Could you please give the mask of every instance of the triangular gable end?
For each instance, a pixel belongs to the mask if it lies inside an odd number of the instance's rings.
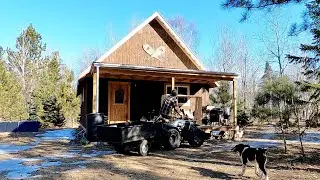
[[[118,64],[125,64],[141,66],[161,67],[166,68],[187,69],[204,70],[204,69],[200,62],[192,52],[164,19],[160,14],[156,12],[137,27],[95,62],[102,62]],[[80,75],[79,79],[86,75],[90,71],[90,67]]]

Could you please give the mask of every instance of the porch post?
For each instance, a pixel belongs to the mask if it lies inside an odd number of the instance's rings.
[[[234,77],[233,82],[233,116],[235,128],[237,125],[237,99],[236,84],[236,80]]]
[[[96,70],[93,75],[93,89],[92,96],[93,94],[92,99],[92,112],[94,113],[98,113],[99,111],[99,66],[96,66],[95,64]]]
[[[99,110],[99,66],[96,66],[96,74],[97,72],[96,79],[96,111],[98,114]]]
[[[176,78],[172,77],[172,91],[175,87],[175,79]]]

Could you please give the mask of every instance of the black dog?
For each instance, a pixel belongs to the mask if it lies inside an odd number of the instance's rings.
[[[267,161],[266,153],[266,149],[262,148],[251,148],[249,145],[239,144],[232,148],[233,153],[234,152],[238,152],[242,163],[242,172],[240,175],[242,177],[246,169],[248,161],[249,162],[255,162],[255,171],[257,175],[258,176],[262,178],[264,174],[266,180],[268,180],[268,178],[265,166]],[[259,170],[259,168],[262,172],[260,175]]]

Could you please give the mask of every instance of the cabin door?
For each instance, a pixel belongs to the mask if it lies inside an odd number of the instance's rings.
[[[130,83],[128,82],[123,82],[109,81],[108,88],[108,123],[111,124],[116,123],[125,122],[129,121],[130,117]]]

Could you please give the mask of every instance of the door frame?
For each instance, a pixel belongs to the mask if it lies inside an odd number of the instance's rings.
[[[131,91],[131,84],[130,82],[114,81],[109,81],[108,84],[108,117],[107,124],[110,124],[110,120],[111,104],[111,84],[123,84],[128,85],[128,96],[127,94],[128,98],[127,103],[128,104],[127,106],[128,112],[127,117],[128,117],[126,121],[127,123],[130,119],[130,107]],[[113,121],[116,122],[116,123],[121,121]],[[121,122],[123,122],[122,120]]]

